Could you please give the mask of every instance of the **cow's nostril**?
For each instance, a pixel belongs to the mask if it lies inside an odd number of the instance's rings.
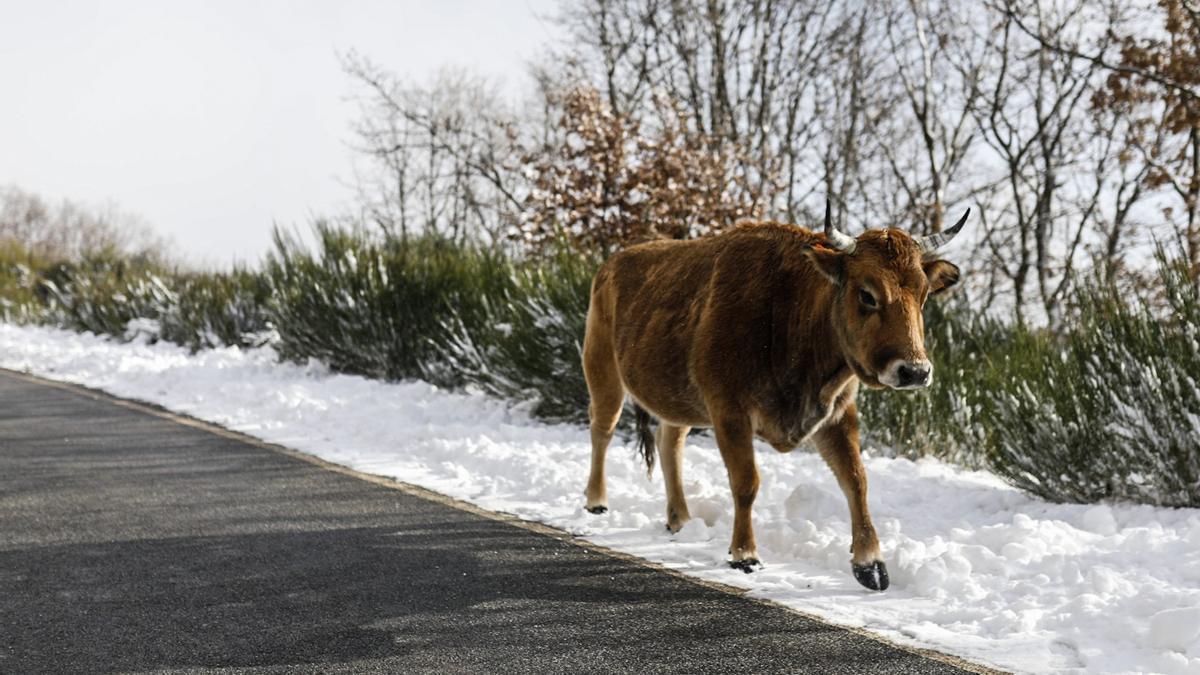
[[[915,366],[908,364],[904,364],[899,367],[897,374],[899,381],[899,386],[903,387],[912,386],[920,386],[926,384],[929,378],[930,370],[928,366],[924,365]]]

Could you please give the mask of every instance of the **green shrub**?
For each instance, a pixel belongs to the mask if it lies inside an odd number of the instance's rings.
[[[47,264],[17,241],[10,239],[0,239],[0,320],[15,323],[24,323],[35,322],[40,318],[43,308],[35,292],[36,283],[40,270]]]
[[[534,416],[555,421],[586,422],[589,397],[582,371],[581,352],[592,276],[597,268],[596,260],[564,250],[554,257],[510,268],[512,279],[504,296],[486,303],[483,313],[468,319],[457,313],[448,321],[436,342],[436,357],[429,365],[425,376],[435,381],[459,381],[491,395],[527,405]]]
[[[5,321],[51,324],[78,331],[89,331],[124,339],[138,335],[175,342],[195,350],[225,345],[246,346],[261,343],[270,332],[266,307],[272,290],[265,275],[240,268],[228,273],[188,273],[173,271],[144,257],[124,255],[108,251],[94,252],[83,260],[52,262],[37,258],[15,241],[0,242],[0,307]]]
[[[1186,262],[1168,260],[1160,250],[1159,263],[1166,303],[1165,310],[1152,307],[1143,299],[1125,299],[1115,287],[1103,280],[1093,280],[1076,291],[1079,324],[1049,349],[1043,349],[1038,367],[1011,372],[1006,387],[993,392],[983,423],[992,434],[988,457],[990,468],[1017,487],[1054,501],[1089,502],[1112,499],[1172,506],[1200,506],[1200,294],[1189,278]]]
[[[489,302],[507,296],[511,280],[510,263],[503,256],[468,245],[460,245],[435,237],[412,238],[406,242],[374,238],[361,231],[320,224],[313,229],[317,239],[315,252],[277,231],[274,250],[266,266],[273,292],[271,317],[279,336],[277,348],[282,358],[295,361],[317,358],[334,370],[390,380],[421,377],[434,370],[429,365],[436,357],[439,334],[454,315],[471,325],[483,315]],[[443,371],[442,384],[453,385],[459,383],[452,373]]]
[[[130,322],[135,319],[157,320],[161,314],[174,300],[174,294],[159,271],[138,261],[114,256],[96,256],[77,263],[59,263],[44,271],[37,283],[37,292],[45,304],[44,321],[69,329],[123,337]]]
[[[158,332],[159,338],[197,350],[228,345],[243,347],[258,346],[268,341],[273,334],[268,307],[272,292],[271,284],[265,275],[244,269],[235,269],[228,273],[200,273],[175,276],[171,282],[172,294],[169,302],[160,309]]]
[[[432,237],[385,241],[356,230],[320,224],[314,228],[315,250],[279,233],[266,269],[273,291],[269,314],[279,336],[276,347],[283,358],[300,362],[315,357],[337,371],[385,379],[420,378],[450,388],[468,387],[529,406],[533,414],[544,419],[585,421],[588,399],[579,359],[591,279],[597,262],[566,251],[552,258],[518,262],[505,255]]]

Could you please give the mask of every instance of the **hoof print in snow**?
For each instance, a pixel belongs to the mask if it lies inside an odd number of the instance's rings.
[[[876,561],[865,565],[852,564],[853,573],[857,581],[866,588],[877,591],[881,591],[886,590],[889,586],[889,579],[887,569],[885,565],[882,561]]]
[[[748,558],[742,560],[734,561],[730,561],[729,564],[731,568],[739,570],[747,574],[751,573],[763,567],[762,562],[755,558]]]
[[[608,507],[603,505],[597,506],[585,507],[585,510],[593,514],[597,514],[597,515],[606,513],[608,511]]]

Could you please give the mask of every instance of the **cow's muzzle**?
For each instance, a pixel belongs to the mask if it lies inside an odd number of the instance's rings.
[[[878,380],[886,386],[897,389],[916,389],[928,386],[932,383],[932,364],[927,360],[914,361],[910,360],[896,360],[891,363]]]

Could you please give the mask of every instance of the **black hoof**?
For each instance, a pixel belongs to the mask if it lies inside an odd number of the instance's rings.
[[[593,514],[603,514],[608,511],[608,507],[601,505],[599,506],[589,507],[585,507],[585,510]]]
[[[889,579],[887,570],[885,564],[881,561],[877,561],[864,565],[852,564],[853,573],[857,581],[866,588],[877,591],[885,591],[889,586]]]
[[[748,558],[737,561],[730,561],[729,564],[731,568],[736,569],[748,574],[762,568],[762,564],[757,558]]]

